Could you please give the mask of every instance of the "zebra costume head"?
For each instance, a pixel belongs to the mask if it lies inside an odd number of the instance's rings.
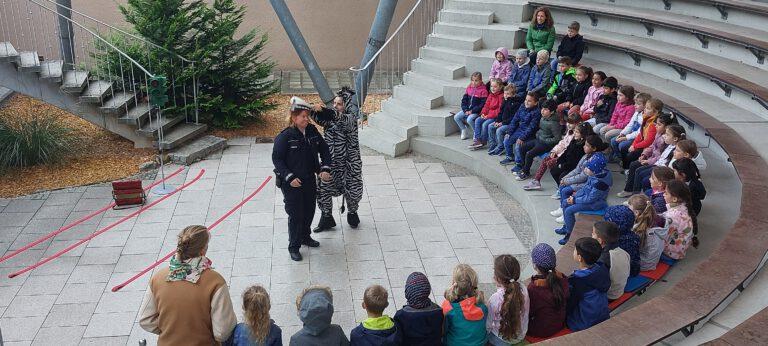
[[[354,90],[348,86],[343,86],[337,93],[336,95],[342,98],[345,106],[345,112],[357,116],[357,112],[358,108],[354,101],[354,95],[356,94]]]

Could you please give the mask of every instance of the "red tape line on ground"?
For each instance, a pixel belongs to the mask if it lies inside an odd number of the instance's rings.
[[[19,271],[9,274],[8,277],[12,278],[41,266],[79,246],[99,235],[107,231],[121,223],[137,215],[159,203],[187,187],[198,181],[206,171],[203,168],[194,179],[184,184],[170,193],[165,195],[149,204],[109,225],[97,231],[47,258],[41,260],[35,264],[27,267]]]
[[[272,178],[272,176],[268,176],[261,184],[258,188],[234,207],[208,227],[209,232],[233,213],[240,208],[262,190]],[[176,251],[171,251],[165,256],[144,269],[124,282],[115,286],[111,290],[112,292],[116,292],[126,286],[169,259]]]
[[[0,258],[0,263],[1,263],[43,242],[76,226],[102,213],[115,206],[116,202],[113,202],[108,205],[85,216],[44,236],[16,250],[11,253]],[[145,192],[165,181],[173,177],[183,171],[184,167],[180,168],[163,179],[153,183],[144,189]]]

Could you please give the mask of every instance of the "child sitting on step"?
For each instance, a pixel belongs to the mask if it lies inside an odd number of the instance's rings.
[[[533,248],[531,255],[531,262],[535,272],[528,285],[528,291],[530,299],[530,306],[528,326],[528,335],[536,337],[548,337],[554,335],[565,327],[566,305],[569,294],[567,277],[562,273],[556,270],[556,263],[557,259],[554,249],[546,243],[540,243]]]
[[[594,109],[594,113],[591,119],[586,120],[591,123],[595,132],[599,134],[599,129],[608,124],[618,101],[617,96],[618,83],[615,77],[607,77],[603,84],[603,93],[600,98],[596,103]]]
[[[582,159],[585,154],[584,150],[587,138],[593,135],[592,128],[590,124],[586,122],[581,122],[574,128],[574,137],[569,144],[562,155],[558,157],[555,165],[550,169],[550,173],[554,180],[557,187],[555,192],[551,197],[554,199],[560,199],[560,190],[563,178],[571,174],[572,171],[582,163]]]
[[[575,114],[568,114],[566,121],[566,133],[562,138],[552,149],[547,157],[543,159],[531,182],[522,188],[527,191],[541,189],[541,180],[544,174],[550,169],[557,165],[559,159],[566,151],[574,137],[578,136],[579,139],[583,139],[579,130],[578,131],[578,126],[581,120],[579,116]],[[574,166],[578,161],[579,160],[574,160]],[[583,144],[582,146],[581,154],[583,155]]]
[[[530,70],[527,88],[527,92],[534,92],[542,96],[546,92],[551,80],[552,72],[548,63],[549,55],[548,51],[542,50],[537,53],[536,59],[536,63]]]
[[[634,102],[635,90],[631,85],[624,85],[619,88],[617,95],[617,102],[615,106],[609,123],[598,128],[595,132],[599,134],[606,143],[610,143],[611,139],[617,136],[621,131],[629,122],[634,114],[635,106]]]
[[[497,290],[493,293],[488,302],[488,318],[486,324],[488,335],[488,344],[493,345],[510,345],[519,343],[523,341],[527,332],[529,316],[529,298],[527,288],[520,281],[520,264],[513,255],[503,254],[495,257],[493,272]]]
[[[515,61],[512,65],[512,70],[507,81],[507,85],[514,85],[516,92],[515,96],[520,97],[521,99],[525,97],[531,66],[529,65],[530,59],[528,56],[528,49],[519,49],[515,56]]]
[[[572,106],[570,112],[573,113],[579,114],[582,120],[585,121],[591,119],[594,113],[594,109],[597,103],[604,92],[603,87],[604,82],[607,78],[606,74],[601,71],[597,71],[592,74],[591,82],[592,84],[589,88],[582,104]]]
[[[539,95],[534,92],[529,92],[526,96],[525,102],[518,110],[511,120],[509,127],[508,132],[503,141],[504,150],[506,157],[498,163],[504,166],[515,163],[514,157],[513,146],[518,143],[532,138],[535,134],[541,116],[539,106]]]
[[[548,90],[546,97],[553,100],[558,104],[569,101],[571,97],[576,84],[575,73],[576,75],[576,69],[572,67],[572,63],[569,57],[564,56],[558,58],[557,73],[552,80],[552,84]]]
[[[512,62],[508,58],[508,51],[506,47],[501,47],[496,50],[494,55],[495,59],[492,65],[489,76],[489,81],[495,78],[500,79],[503,85],[508,80],[511,74],[512,68]],[[487,85],[490,92],[490,84]]]
[[[700,172],[695,162],[689,158],[682,158],[674,161],[672,165],[676,179],[685,183],[689,188],[691,196],[692,210],[697,217],[700,212],[702,207],[702,201],[706,196],[706,189],[700,179]]]
[[[598,262],[602,249],[598,241],[590,237],[584,237],[576,240],[573,255],[574,261],[578,263],[578,268],[569,277],[569,297],[567,301],[567,327],[573,331],[583,330],[609,319],[610,313],[608,306],[607,292],[611,285],[609,270],[602,264]]]
[[[484,346],[487,341],[486,322],[488,315],[488,309],[485,303],[483,291],[479,290],[479,280],[476,272],[471,266],[462,263],[457,265],[453,270],[451,285],[446,290],[444,294],[445,299],[442,304],[443,313],[445,317],[443,343],[449,345]]]
[[[516,88],[513,84],[509,84],[504,87],[504,98],[499,115],[496,120],[496,121],[490,124],[488,130],[488,155],[498,155],[504,152],[503,141],[505,135],[509,133],[510,123],[512,119],[523,102],[524,98],[517,97]]]
[[[655,210],[656,214],[663,214],[667,209],[667,202],[664,197],[664,192],[666,189],[667,183],[675,179],[674,171],[668,167],[662,166],[658,166],[653,168],[650,180],[651,189],[645,192],[650,198]]]
[[[666,243],[668,229],[663,226],[665,222],[664,219],[657,215],[649,198],[643,194],[636,194],[629,198],[628,203],[635,216],[635,222],[633,226],[633,231],[639,237],[640,243],[639,251],[640,255],[640,271],[646,271],[655,270]]]
[[[620,247],[618,242],[619,234],[618,226],[614,223],[609,221],[598,221],[594,223],[592,230],[592,238],[597,240],[602,247],[602,251],[597,263],[601,263],[609,269],[611,284],[607,294],[608,301],[617,299],[623,294],[630,271],[630,259],[629,254]]]
[[[569,110],[573,107],[580,107],[584,102],[588,92],[591,86],[591,82],[593,73],[591,68],[586,66],[580,66],[576,68],[575,79],[576,81],[570,96],[565,100],[560,102],[557,109],[557,114],[561,116],[563,120],[566,119],[566,114],[578,114],[578,112],[570,112]]]
[[[516,166],[512,169],[513,173],[518,168],[515,179],[522,182],[530,177],[530,169],[535,158],[550,151],[562,138],[561,128],[559,120],[555,113],[557,105],[553,100],[546,100],[542,102],[541,111],[541,117],[538,125],[538,129],[535,134],[535,138],[524,141],[522,145],[515,145],[515,152]]]
[[[583,148],[584,154],[577,164],[575,168],[560,178],[559,195],[562,198],[567,198],[572,194],[576,192],[585,184],[588,179],[588,175],[585,173],[585,169],[590,161],[597,158],[604,158],[602,151],[606,148],[606,144],[600,140],[598,136],[593,134],[587,137],[584,143]]]
[[[464,140],[468,138],[467,130],[468,124],[473,124],[476,117],[478,117],[485,104],[486,100],[488,96],[488,92],[483,82],[483,78],[481,72],[474,72],[471,77],[471,81],[466,90],[461,102],[461,110],[454,114],[454,120],[459,128],[461,133],[461,139]]]
[[[473,143],[469,146],[469,149],[476,150],[486,146],[488,135],[488,126],[493,123],[494,123],[500,111],[503,100],[503,84],[500,78],[491,78],[491,91],[486,100],[485,104],[480,113],[479,117],[475,118],[473,125],[472,123],[474,134],[473,132],[474,139]]]
[[[684,258],[687,250],[690,246],[698,247],[699,242],[697,237],[698,229],[697,220],[692,209],[690,194],[688,187],[685,183],[677,180],[674,180],[667,183],[664,197],[667,202],[667,211],[661,215],[668,220],[669,228],[668,238],[665,247],[663,255],[676,260],[680,260]]]
[[[644,107],[646,102],[651,99],[651,95],[646,93],[640,93],[635,95],[634,113],[632,117],[625,127],[621,130],[617,136],[611,139],[610,144],[612,150],[609,158],[609,162],[612,162],[619,158],[619,153],[622,151],[627,149],[634,139],[639,133],[641,127]]]

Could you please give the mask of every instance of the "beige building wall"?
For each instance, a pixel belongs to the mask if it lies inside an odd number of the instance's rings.
[[[320,66],[324,70],[346,69],[359,64],[379,0],[285,0]],[[248,30],[257,27],[269,34],[270,39],[264,56],[271,56],[278,64],[277,69],[288,70],[304,69],[285,32],[268,0],[238,0],[237,3],[246,5],[247,11],[242,28]],[[126,0],[72,0],[73,8],[105,22],[122,27],[127,26],[117,5],[126,3]],[[399,0],[396,15],[390,27],[390,33],[394,31],[417,0]]]

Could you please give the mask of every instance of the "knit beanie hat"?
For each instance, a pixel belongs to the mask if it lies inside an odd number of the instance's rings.
[[[428,307],[432,302],[429,297],[431,293],[431,285],[426,275],[420,272],[413,272],[407,277],[405,288],[405,295],[408,305],[414,308],[419,309]]]
[[[529,56],[530,54],[528,50],[523,48],[516,51],[516,57],[522,57],[524,61],[523,65],[525,65],[529,64],[530,60]]]
[[[618,86],[618,82],[616,78],[611,76],[611,77],[606,78],[606,79],[603,84],[603,87],[607,87],[609,88],[616,89]]]
[[[630,208],[624,205],[617,205],[613,206],[609,206],[606,210],[604,217],[604,221],[609,221],[615,223],[618,227],[620,231],[620,234],[624,234],[628,232],[631,232],[634,225],[635,218],[634,214]]]
[[[591,159],[587,162],[586,167],[596,175],[602,172],[605,168],[607,163],[605,157],[602,153],[598,152],[593,154]]]
[[[545,243],[538,243],[533,249],[531,253],[532,263],[538,268],[543,271],[547,271],[554,270],[556,266],[556,255],[554,249],[549,245]]]

